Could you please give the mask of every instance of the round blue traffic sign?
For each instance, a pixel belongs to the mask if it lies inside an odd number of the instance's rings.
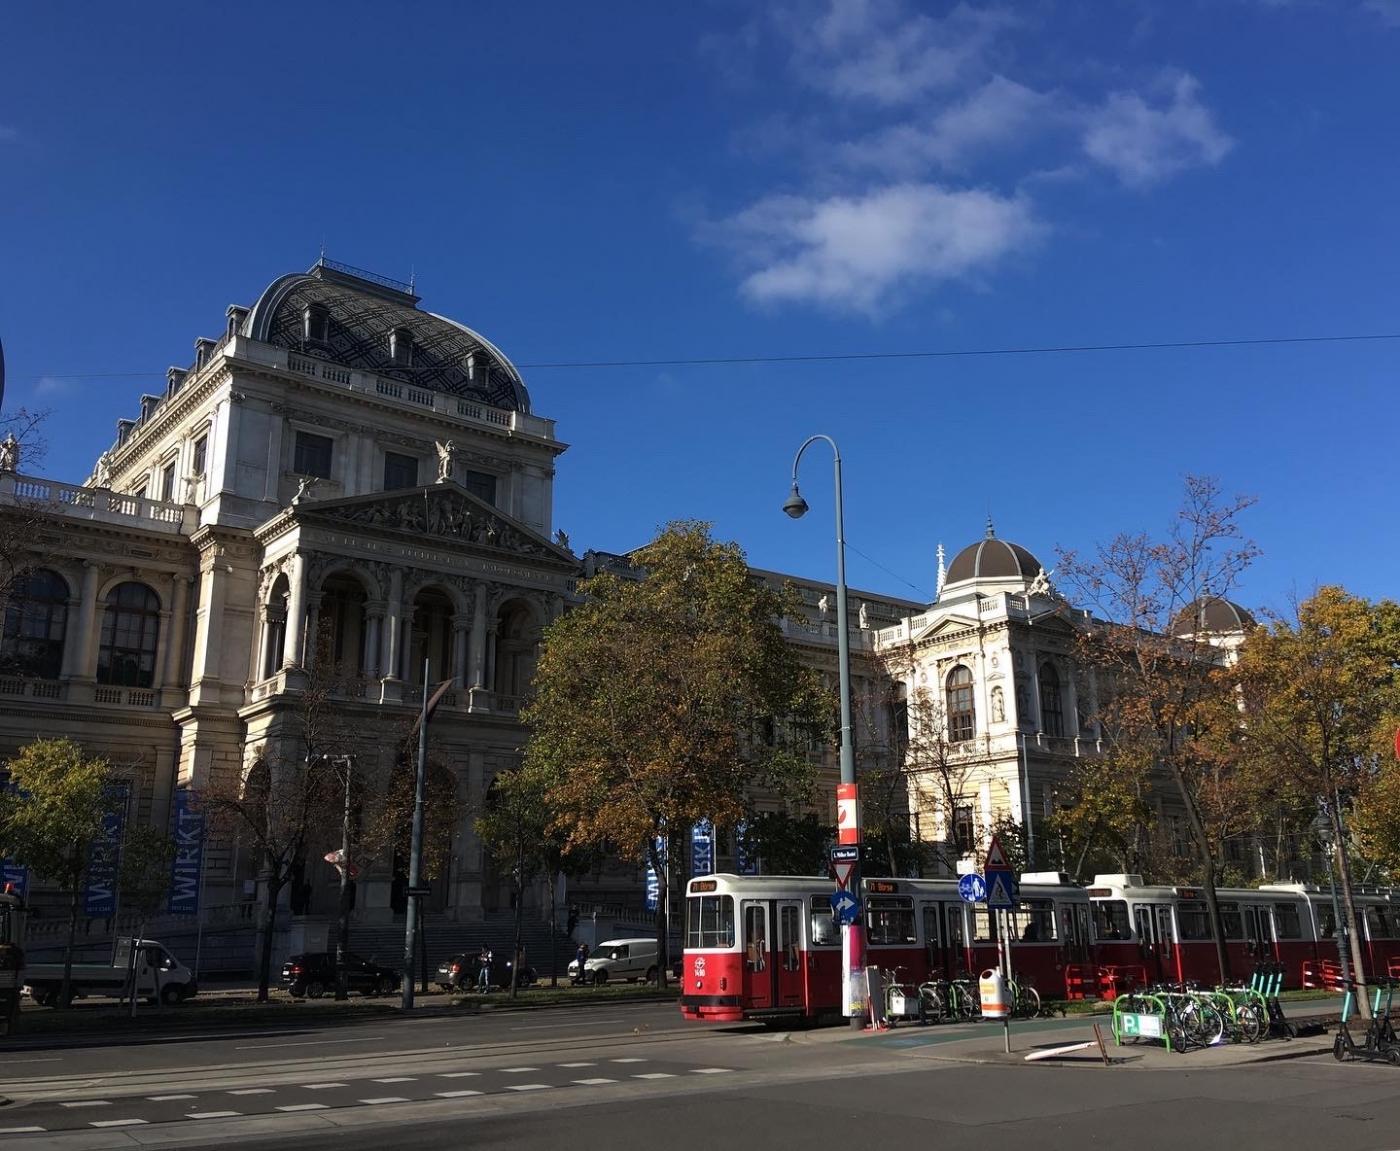
[[[985,902],[987,894],[987,888],[983,875],[973,873],[964,875],[959,880],[958,888],[960,897],[963,901],[971,903]]]

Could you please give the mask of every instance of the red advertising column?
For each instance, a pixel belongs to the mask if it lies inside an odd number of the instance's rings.
[[[867,1015],[864,979],[865,956],[863,892],[861,882],[861,867],[858,860],[849,883],[849,890],[861,901],[861,909],[854,923],[843,927],[842,972],[843,993],[842,1010],[846,1018],[857,1019]],[[837,784],[837,820],[838,842],[842,845],[861,845],[858,784],[853,783]]]

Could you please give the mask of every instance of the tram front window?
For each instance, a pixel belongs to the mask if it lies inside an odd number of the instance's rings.
[[[729,948],[734,945],[735,918],[733,897],[726,895],[693,896],[688,899],[686,947],[692,949],[714,949]]]

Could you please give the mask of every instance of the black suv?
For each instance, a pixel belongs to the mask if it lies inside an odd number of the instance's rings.
[[[334,952],[295,955],[288,958],[282,970],[281,981],[294,997],[318,999],[328,993],[334,994],[336,986],[336,965]],[[369,996],[389,994],[399,988],[399,972],[364,959],[352,953],[347,953],[346,966],[348,989]]]

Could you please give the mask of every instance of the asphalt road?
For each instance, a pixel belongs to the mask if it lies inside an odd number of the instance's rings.
[[[864,1037],[839,1028],[787,1035],[750,1027],[699,1027],[681,1022],[673,1004],[647,1004],[405,1021],[295,1033],[169,1039],[160,1043],[25,1052],[25,1065],[0,1065],[0,1086],[16,1103],[0,1110],[0,1143],[26,1151],[72,1151],[143,1146],[356,1149],[609,1147],[609,1151],[707,1151],[734,1143],[763,1147],[916,1145],[989,1151],[1031,1141],[1038,1148],[1122,1147],[1202,1150],[1338,1144],[1361,1151],[1400,1148],[1400,1070],[1384,1065],[1347,1064],[1314,1057],[1243,1067],[1203,1065],[1210,1053],[1162,1058],[1163,1071],[1144,1064],[1054,1066],[960,1061],[998,1046],[987,1028],[907,1029]],[[1075,1021],[1042,1021],[1018,1034],[1019,1051],[1064,1035]]]

